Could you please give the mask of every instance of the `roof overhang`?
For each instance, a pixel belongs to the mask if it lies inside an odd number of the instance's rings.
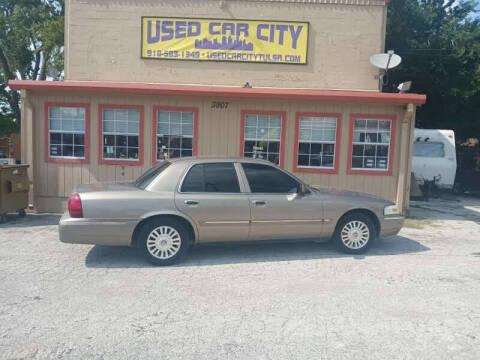
[[[8,84],[11,89],[18,90],[29,90],[35,92],[45,92],[120,93],[152,95],[191,96],[240,98],[298,100],[368,103],[399,104],[410,104],[421,105],[426,102],[426,95],[407,93],[384,93],[373,91],[329,90],[290,88],[248,88],[229,86],[172,84],[144,83],[107,82],[93,81],[45,81],[23,80],[10,80]]]

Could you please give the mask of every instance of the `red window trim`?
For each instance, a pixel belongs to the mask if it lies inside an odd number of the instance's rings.
[[[395,146],[396,128],[396,115],[386,114],[369,114],[355,113],[350,115],[349,136],[347,174],[354,175],[368,175],[387,176],[391,176],[393,171],[393,166]],[[384,170],[352,169],[353,138],[354,121],[358,118],[391,120],[391,128],[390,145],[389,152],[388,169]]]
[[[144,109],[143,105],[135,105],[113,104],[99,104],[98,107],[98,164],[103,165],[116,165],[139,166],[143,166],[143,152],[144,124]],[[108,109],[114,110],[117,109],[138,110],[140,114],[139,119],[139,156],[138,160],[122,160],[118,159],[112,160],[103,158],[103,110]]]
[[[342,115],[339,113],[333,113],[311,112],[296,112],[295,129],[294,151],[293,168],[294,172],[314,173],[337,174],[339,166],[340,152],[341,131]],[[336,129],[335,148],[335,152],[334,167],[330,169],[328,168],[300,167],[298,165],[298,157],[299,135],[299,130],[300,118],[304,116],[313,117],[335,117],[337,120]]]
[[[44,156],[45,162],[54,163],[89,163],[90,159],[90,104],[86,103],[62,102],[45,102],[44,107]],[[62,158],[50,157],[49,146],[49,107],[68,107],[85,108],[85,155],[84,159],[76,158]]]
[[[239,153],[240,157],[244,157],[245,128],[246,114],[261,115],[268,115],[281,116],[281,124],[282,124],[280,144],[280,161],[279,165],[282,169],[284,166],[285,148],[286,126],[286,111],[261,110],[241,110],[241,118],[240,141],[240,148]]]
[[[198,131],[199,111],[197,107],[185,107],[163,106],[153,106],[152,123],[152,164],[154,165],[158,163],[156,156],[157,156],[157,143],[156,139],[157,133],[157,112],[160,110],[173,111],[194,112],[194,120],[193,127],[194,125],[193,140],[193,147],[192,151],[194,156],[198,156]]]

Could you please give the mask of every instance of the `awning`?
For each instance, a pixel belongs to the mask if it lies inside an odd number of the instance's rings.
[[[51,92],[118,93],[160,95],[185,96],[209,96],[235,98],[273,99],[292,100],[328,101],[343,102],[370,103],[399,104],[410,104],[421,105],[426,102],[426,95],[407,93],[383,93],[374,91],[328,90],[293,88],[274,88],[258,87],[248,88],[229,86],[201,85],[145,83],[86,81],[45,81],[23,80],[9,80],[8,86],[15,90],[29,90],[35,92]]]

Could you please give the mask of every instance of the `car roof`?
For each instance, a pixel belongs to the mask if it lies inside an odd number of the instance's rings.
[[[243,162],[263,164],[274,166],[276,165],[267,160],[259,159],[248,158],[236,157],[230,157],[208,156],[197,156],[193,157],[187,157],[170,159],[166,160],[172,163],[196,162]]]

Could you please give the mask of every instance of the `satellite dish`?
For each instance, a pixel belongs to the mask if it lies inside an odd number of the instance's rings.
[[[371,64],[376,67],[384,70],[388,70],[394,68],[400,64],[402,60],[400,56],[395,54],[392,50],[387,53],[377,54],[371,56],[370,59]]]

